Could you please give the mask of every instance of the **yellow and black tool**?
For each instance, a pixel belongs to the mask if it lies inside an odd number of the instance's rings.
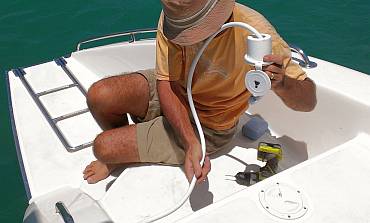
[[[275,158],[275,157],[280,161],[282,158],[282,151],[281,146],[280,144],[276,144],[264,142],[260,142],[258,146],[258,148],[257,159],[263,162],[267,162],[273,158]]]
[[[266,163],[264,167],[259,168],[259,171],[250,171],[238,172],[235,176],[227,175],[228,176],[233,177],[236,182],[241,185],[249,186],[255,183],[265,179],[277,173],[278,171],[278,164],[280,160],[281,160],[283,156],[282,149],[280,144],[276,144],[264,142],[260,142],[257,149],[258,150],[257,155],[257,159],[261,161]]]
[[[279,162],[282,158],[283,157],[281,145],[280,144],[276,144],[264,142],[260,142],[258,148],[257,159],[261,161],[266,162],[266,165],[260,169],[259,176],[259,180],[262,180],[275,174],[278,172],[278,164]]]

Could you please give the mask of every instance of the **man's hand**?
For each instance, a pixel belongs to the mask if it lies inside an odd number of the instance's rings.
[[[278,55],[268,55],[264,56],[264,62],[272,62],[272,64],[267,66],[263,67],[263,71],[265,71],[270,78],[271,80],[272,88],[274,89],[275,87],[283,82],[285,77],[285,70],[283,67],[283,57]]]
[[[200,144],[198,142],[197,144],[190,146],[186,149],[185,162],[184,160],[185,175],[190,183],[194,175],[197,179],[197,183],[198,183],[204,180],[207,176],[211,169],[211,165],[210,160],[208,156],[205,157],[205,159],[203,167],[200,166],[200,162],[202,157],[202,153]]]
[[[184,163],[185,173],[188,180],[191,181],[194,175],[195,175],[199,182],[205,179],[211,168],[210,160],[206,156],[203,167],[200,166],[200,162],[202,157],[201,147],[193,129],[191,124],[185,104],[182,103],[181,97],[179,98],[176,94],[176,83],[167,81],[157,81],[157,88],[160,102],[163,113],[173,128],[177,131],[181,138],[184,144],[185,153],[185,159]]]
[[[311,79],[307,78],[300,81],[290,77],[286,76],[286,71],[283,65],[283,60],[286,59],[282,56],[276,55],[267,55],[263,58],[265,62],[272,62],[272,64],[267,66],[263,67],[263,69],[271,79],[272,90],[279,96],[286,105],[294,110],[307,112],[311,111],[315,108],[316,102],[316,88],[314,83]]]

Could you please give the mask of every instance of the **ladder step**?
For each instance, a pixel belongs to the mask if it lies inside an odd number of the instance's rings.
[[[63,115],[53,119],[53,122],[56,123],[63,120],[76,116],[89,112],[89,109],[87,108],[85,109],[84,109],[77,111],[67,114]]]
[[[49,94],[57,92],[63,90],[74,87],[76,87],[79,85],[75,83],[67,85],[66,85],[59,87],[47,90],[36,94],[39,97]]]

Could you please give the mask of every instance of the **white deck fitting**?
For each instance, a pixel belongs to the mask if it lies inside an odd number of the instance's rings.
[[[36,207],[45,211],[50,214],[43,216],[44,220],[42,222],[65,223],[60,216],[60,214],[56,212],[55,201],[63,201],[63,203],[73,217],[75,222],[91,222],[91,221],[103,223],[111,223],[110,219],[101,207],[99,203],[86,194],[81,192],[78,188],[64,187],[57,190],[50,194],[46,194],[45,196],[41,196],[34,200],[30,207],[36,209]],[[30,215],[26,215],[27,222],[35,223],[35,218],[32,214]],[[36,221],[36,222],[40,222],[42,221]]]
[[[234,175],[246,168],[242,161],[251,164],[256,162],[256,147],[259,142],[252,142],[238,134],[229,148],[229,156],[217,154],[212,158],[212,169],[207,182],[197,187],[190,199],[182,208],[161,222],[171,222],[186,217],[208,205],[204,212],[210,213],[225,202],[242,194],[248,194],[248,197],[258,196],[257,189],[275,179],[284,180],[307,191],[310,200],[322,201],[318,193],[310,192],[304,180],[297,177],[293,179],[292,170],[305,174],[299,168],[307,168],[311,165],[316,165],[314,156],[324,153],[333,154],[339,149],[330,150],[343,144],[349,148],[358,142],[370,146],[363,135],[348,144],[344,144],[354,138],[361,132],[370,134],[369,116],[370,112],[370,79],[367,75],[317,59],[310,58],[319,64],[317,68],[308,70],[310,78],[316,80],[318,103],[314,111],[307,113],[295,112],[284,106],[280,99],[271,92],[258,103],[250,107],[248,113],[261,115],[269,124],[271,134],[267,134],[259,141],[268,141],[282,144],[284,151],[284,158],[279,165],[284,170],[308,159],[312,159],[298,167],[294,167],[276,176],[248,188],[224,179],[226,175]],[[180,199],[188,185],[180,167],[174,167],[152,165],[128,168],[119,175],[114,175],[94,185],[88,185],[82,178],[82,169],[94,159],[91,148],[73,152],[67,152],[18,78],[10,73],[11,94],[20,147],[31,193],[32,200],[47,196],[49,192],[56,191],[60,188],[79,188],[98,201],[115,222],[133,222],[170,206]],[[76,52],[66,59],[68,68],[72,71],[85,89],[89,88],[94,82],[107,76],[154,67],[155,43],[153,40],[126,44],[118,44]],[[40,92],[72,83],[60,67],[52,62],[25,69],[26,77],[36,92]],[[57,123],[73,146],[90,141],[101,131],[89,112]],[[40,97],[53,117],[87,107],[81,93],[73,88]],[[229,203],[216,213],[222,213],[227,216],[215,215],[218,220],[245,215],[226,211],[232,209],[258,208],[254,200],[239,198],[233,203]],[[261,222],[277,221],[264,213],[261,207],[261,213],[248,211],[250,217],[243,220],[256,218]],[[316,182],[320,187],[327,188],[332,184],[315,172],[315,176],[309,175],[309,179]],[[338,162],[338,167],[326,166],[327,171],[341,170],[348,165]],[[354,162],[355,151],[347,149],[349,160]],[[189,219],[204,218],[202,209]],[[369,154],[363,153],[364,161],[358,165],[365,165]],[[247,115],[242,117],[239,125],[243,124],[249,119]],[[348,204],[337,199],[338,207]],[[364,209],[362,217],[370,216]],[[351,178],[355,182],[364,183],[362,180]],[[353,214],[354,209],[348,209],[347,213]],[[320,172],[321,163],[315,171]],[[343,199],[350,199],[349,194]],[[227,198],[234,193],[233,198]],[[338,191],[342,189],[340,184]]]

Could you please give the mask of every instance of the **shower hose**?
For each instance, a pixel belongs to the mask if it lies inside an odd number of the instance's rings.
[[[200,58],[204,51],[215,36],[216,36],[224,30],[231,27],[238,27],[243,28],[247,30],[257,36],[257,38],[263,38],[261,34],[257,30],[251,26],[245,23],[239,22],[230,22],[225,24],[214,34],[207,39],[195,57],[191,65],[188,76],[187,87],[187,95],[189,104],[196,126],[197,130],[199,134],[202,153],[202,158],[199,165],[203,166],[204,161],[206,152],[206,148],[204,135],[194,104],[192,96],[192,81],[194,72],[197,64]],[[165,217],[176,211],[178,209],[186,202],[193,190],[195,186],[197,180],[194,175],[186,193],[180,201],[175,205],[167,210],[163,212],[143,220],[142,222],[148,223],[149,222],[153,222]]]

